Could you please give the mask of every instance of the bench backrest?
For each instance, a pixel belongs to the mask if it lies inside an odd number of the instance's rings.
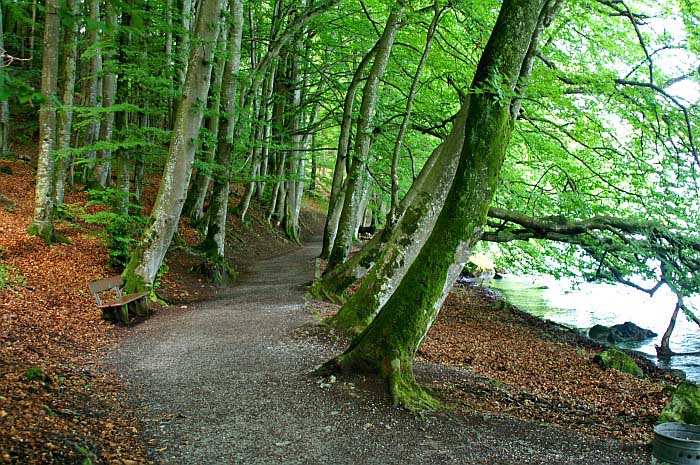
[[[91,282],[88,285],[89,289],[93,294],[97,294],[104,291],[116,288],[117,292],[123,286],[124,282],[121,276],[118,275]]]

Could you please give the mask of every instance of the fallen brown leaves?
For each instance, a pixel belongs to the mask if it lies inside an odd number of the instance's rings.
[[[135,418],[130,413],[122,393],[123,389],[113,375],[105,371],[99,362],[99,352],[115,343],[117,331],[101,319],[100,313],[86,287],[88,282],[106,275],[107,253],[86,225],[58,223],[56,229],[70,240],[72,244],[47,246],[39,239],[25,233],[31,223],[34,175],[30,166],[22,162],[4,163],[10,165],[13,175],[0,174],[0,191],[5,201],[0,208],[0,265],[11,276],[5,287],[0,290],[0,463],[43,464],[81,463],[88,458],[94,463],[117,464],[146,463]],[[84,204],[87,200],[85,193],[77,193],[67,196],[66,202]]]
[[[604,370],[592,361],[595,352],[585,344],[577,345],[570,335],[543,324],[534,323],[532,318],[496,304],[493,296],[481,288],[456,288],[444,304],[438,319],[421,348],[420,355],[427,361],[469,370],[453,371],[448,380],[437,381],[435,386],[443,396],[465,410],[486,410],[505,413],[521,418],[573,429],[600,436],[637,441],[651,440],[653,426],[668,397],[666,386],[674,381],[669,377],[656,373],[642,379],[611,370]]]

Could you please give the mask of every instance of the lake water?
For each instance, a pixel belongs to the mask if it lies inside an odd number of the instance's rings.
[[[675,296],[665,287],[661,288],[653,298],[639,291],[623,285],[581,283],[572,288],[572,282],[545,277],[525,278],[508,276],[503,279],[486,281],[482,284],[493,289],[505,296],[510,303],[535,316],[562,324],[571,328],[586,330],[596,324],[608,326],[629,321],[658,333],[657,337],[633,344],[620,344],[619,347],[636,350],[644,353],[661,366],[685,370],[688,380],[700,382],[700,356],[690,356],[672,357],[670,362],[657,361],[654,345],[660,344],[661,337],[665,331],[675,306]],[[700,351],[700,327],[680,313],[670,343],[671,349],[676,352],[687,352]]]

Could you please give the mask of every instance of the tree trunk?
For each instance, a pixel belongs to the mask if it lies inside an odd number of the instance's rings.
[[[366,175],[369,152],[373,130],[373,118],[378,95],[379,86],[387,64],[399,26],[404,6],[400,0],[389,16],[381,39],[377,46],[375,58],[363,91],[363,97],[359,115],[351,168],[348,174],[348,181],[341,215],[335,240],[328,261],[328,268],[331,269],[346,260],[350,251],[356,230],[357,218]]]
[[[115,6],[106,1],[104,15],[106,19],[107,27],[109,34],[105,36],[104,44],[109,44],[106,48],[102,50],[103,68],[104,74],[102,88],[102,108],[109,110],[104,113],[104,117],[100,124],[99,139],[102,142],[111,142],[115,118],[115,114],[111,109],[114,105],[115,98],[117,90],[117,76],[116,72],[117,58],[117,52],[114,48],[115,37],[114,37],[117,26],[117,20],[118,14]],[[112,155],[111,150],[106,149],[102,149],[97,152],[97,162],[93,171],[93,180],[99,185],[103,187],[107,185],[111,167],[110,159]]]
[[[42,73],[41,92],[44,99],[39,109],[39,148],[37,168],[33,224],[29,232],[40,237],[47,243],[53,242],[56,238],[53,226],[53,217],[54,209],[53,200],[54,158],[53,154],[56,144],[56,102],[58,66],[60,23],[58,0],[47,0],[45,6],[45,25],[43,42]]]
[[[62,151],[70,150],[71,142],[73,111],[76,71],[78,28],[78,0],[68,0],[66,5],[72,18],[64,33],[62,54],[61,75],[59,91],[62,107],[58,113],[57,130],[57,150]],[[70,155],[63,153],[57,160],[55,183],[55,207],[59,207],[64,203],[66,176],[70,160]]]
[[[352,334],[359,334],[369,325],[397,287],[430,235],[450,189],[464,143],[465,123],[469,105],[469,98],[459,113],[448,139],[435,150],[439,155],[421,182],[416,186],[417,192],[393,228],[388,225],[390,236],[375,253],[380,255],[357,290],[345,303],[331,321],[335,327]],[[337,291],[340,283],[330,286],[326,283],[327,288],[326,293]]]
[[[266,92],[265,87],[268,81],[266,80],[263,86],[263,95],[261,98],[256,92],[253,101],[253,115],[255,123],[255,129],[253,132],[253,145],[251,151],[251,166],[250,173],[251,179],[246,185],[243,197],[236,209],[241,220],[244,224],[246,215],[250,205],[251,200],[258,183],[256,178],[260,176],[260,158],[261,148],[258,142],[263,136],[263,129],[260,123],[261,117],[261,104],[265,114],[267,109],[265,102],[261,102],[265,97]],[[250,32],[250,45],[251,69],[255,69],[257,65],[257,56],[255,30],[252,9],[249,8],[248,13]]]
[[[101,19],[100,7],[101,3],[100,0],[90,0],[90,21],[91,27],[89,35],[89,43],[94,45],[93,55],[90,62],[90,75],[88,87],[87,106],[96,109],[98,106],[98,97],[102,92],[102,81],[101,77],[102,69],[102,59],[101,50],[99,46],[100,37],[99,28],[99,23]],[[101,121],[99,117],[93,115],[89,124],[87,124],[84,145],[91,146],[95,144],[99,137],[100,127]],[[82,180],[87,184],[89,180],[88,174],[88,169],[93,169],[95,165],[84,165]],[[94,160],[96,157],[96,150],[90,150],[83,157]]]
[[[197,140],[203,116],[203,105],[209,90],[213,53],[220,28],[212,26],[218,24],[221,13],[221,0],[203,0],[195,31],[196,36],[199,40],[196,47],[192,47],[184,89],[182,102],[178,108],[168,156],[161,181],[159,191],[151,215],[150,224],[145,230],[123,274],[126,282],[125,289],[127,294],[151,288],[177,226],[185,199],[196,148],[193,141]]]
[[[513,93],[529,49],[536,44],[538,24],[551,19],[547,0],[505,0],[493,31],[481,58],[472,85],[472,95],[466,122],[464,144],[454,181],[433,231],[398,287],[366,330],[354,339],[347,352],[326,364],[329,369],[361,369],[376,372],[386,380],[395,403],[413,410],[430,409],[438,403],[415,381],[413,374],[413,359],[453,283],[482,233],[489,205],[495,192],[514,122],[510,109]],[[500,89],[493,89],[493,83],[499,83]],[[559,4],[555,0],[548,4]]]
[[[392,155],[391,176],[391,202],[390,209],[387,219],[388,224],[394,224],[397,219],[397,212],[399,201],[399,197],[398,161],[403,142],[404,137],[409,125],[413,102],[415,98],[420,80],[420,75],[429,55],[433,38],[435,34],[440,17],[444,9],[440,9],[437,2],[434,5],[434,15],[427,32],[424,50],[414,75],[407,99],[402,122],[397,136]]]
[[[384,249],[384,244],[391,240],[395,229],[392,225],[387,224],[384,229],[365,244],[361,250],[346,261],[332,269],[325,272],[323,276],[315,282],[312,288],[312,293],[323,298],[328,298],[334,301],[342,301],[345,290],[368,272],[380,257]],[[440,167],[435,168],[436,163],[444,167],[450,158],[444,151],[445,142],[436,148],[424,165],[420,173],[400,203],[397,224],[401,224],[401,219],[406,211],[423,192],[431,192],[435,187],[440,185],[443,174]],[[439,206],[437,205],[430,209],[425,213],[432,213],[433,223],[444,201],[445,194]],[[463,128],[467,105],[465,104],[455,120],[455,125],[461,119]],[[455,170],[461,147],[452,150],[456,151],[452,158],[453,167],[452,176]],[[453,133],[449,136],[448,140],[457,136],[453,128]],[[407,228],[410,233],[413,229],[408,223]],[[422,241],[417,247],[422,247]],[[463,138],[463,133],[458,135]]]
[[[292,113],[289,119],[288,126],[291,133],[290,139],[291,149],[288,156],[288,169],[289,177],[284,207],[283,228],[288,239],[296,242],[300,241],[300,231],[299,214],[301,206],[301,193],[303,193],[303,179],[304,170],[302,146],[303,136],[300,132],[303,114],[302,101],[303,74],[300,61],[304,58],[303,38],[306,32],[302,30],[298,36],[294,45],[294,53],[290,55],[290,62],[288,66],[292,88],[289,94],[289,109]],[[299,1],[300,8],[306,8],[306,0]]]
[[[656,346],[657,356],[662,357],[669,357],[675,353],[670,349],[670,339],[674,329],[679,311],[681,306],[680,297],[671,316],[671,318],[668,325],[662,337],[660,346]]]
[[[289,89],[286,83],[285,74],[287,69],[288,53],[285,53],[279,60],[276,71],[276,76],[274,80],[274,88],[273,95],[274,101],[272,113],[271,141],[276,148],[275,158],[274,185],[272,193],[270,209],[268,215],[268,221],[277,225],[281,222],[284,209],[284,203],[285,185],[284,181],[286,161],[286,151],[280,149],[287,143],[286,122],[285,116],[286,112],[286,102]],[[273,223],[272,217],[276,218]]]
[[[184,208],[184,213],[191,223],[196,224],[202,220],[204,213],[204,204],[211,180],[211,166],[215,161],[220,120],[221,100],[221,91],[226,60],[225,53],[227,46],[228,31],[223,30],[220,35],[218,47],[220,54],[214,69],[214,77],[210,92],[208,108],[210,112],[206,123],[209,135],[206,139],[204,150],[204,166],[199,168],[191,184]]]
[[[329,205],[324,228],[322,248],[320,257],[325,259],[329,257],[336,235],[345,195],[345,189],[347,185],[344,181],[350,143],[352,124],[352,116],[355,98],[365,68],[374,55],[379,45],[379,40],[372,49],[363,57],[354,74],[347,91],[344,102],[337,153],[329,201]]]
[[[230,37],[229,55],[225,68],[222,86],[222,94],[221,103],[225,114],[223,124],[220,129],[218,137],[217,160],[219,167],[219,176],[215,177],[209,209],[209,223],[205,240],[198,246],[206,253],[206,272],[214,283],[221,285],[228,283],[233,279],[233,274],[225,257],[225,238],[230,186],[230,168],[236,122],[237,102],[237,93],[241,60],[241,52],[243,17],[242,4],[241,0],[231,0],[230,5],[230,14],[232,18]]]
[[[0,99],[0,157],[4,157],[9,151],[8,141],[9,131],[9,104],[7,99]],[[5,50],[4,46],[3,25],[2,6],[0,3],[0,50]]]

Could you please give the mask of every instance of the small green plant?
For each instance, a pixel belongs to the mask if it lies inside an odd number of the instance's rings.
[[[0,258],[0,291],[6,289],[11,289],[16,286],[20,286],[24,285],[24,277],[18,273],[14,267],[2,263]]]
[[[26,369],[24,373],[24,377],[27,382],[39,381],[43,381],[47,378],[44,374],[42,369],[39,367],[31,367]]]
[[[131,250],[136,239],[143,229],[147,220],[138,214],[123,214],[118,212],[118,208],[124,201],[125,194],[117,189],[108,188],[99,190],[89,190],[90,200],[87,205],[99,205],[112,207],[92,214],[82,214],[86,222],[103,226],[103,230],[99,233],[110,254],[110,265],[124,267],[128,262]],[[131,211],[137,210],[139,206],[132,204],[126,203]]]
[[[94,447],[89,449],[86,447],[76,443],[73,444],[77,452],[82,456],[82,460],[81,465],[94,465],[97,461],[96,451]]]
[[[13,173],[11,167],[8,165],[0,165],[0,173],[10,175]]]

